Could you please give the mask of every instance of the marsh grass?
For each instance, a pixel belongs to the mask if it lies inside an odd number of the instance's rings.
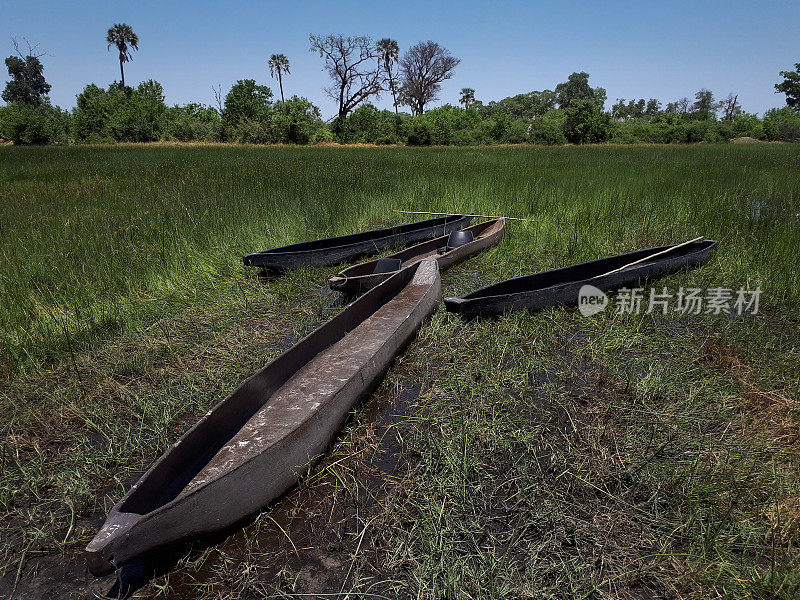
[[[749,146],[438,149],[183,147],[0,149],[0,193],[4,214],[0,243],[0,321],[6,374],[0,385],[2,475],[0,482],[0,594],[31,598],[105,592],[112,582],[88,580],[80,553],[107,511],[159,454],[236,384],[341,308],[324,284],[335,269],[308,269],[264,281],[240,267],[240,254],[299,240],[351,232],[403,220],[390,209],[462,210],[536,218],[534,224],[509,224],[505,242],[444,274],[445,293],[452,296],[505,277],[704,234],[722,242],[707,266],[663,281],[668,287],[762,285],[762,314],[742,318],[602,315],[588,320],[569,308],[467,323],[442,311],[434,315],[370,401],[360,407],[330,453],[297,489],[224,543],[189,554],[169,573],[139,591],[139,597],[307,597],[322,593],[368,597],[717,598],[793,598],[800,594],[800,478],[800,319],[796,260],[800,153],[793,146]]]
[[[473,211],[535,218],[533,225],[514,224],[502,253],[495,253],[497,272],[504,276],[702,235],[722,240],[719,276],[731,284],[762,283],[770,303],[795,305],[800,287],[793,254],[800,243],[799,160],[796,149],[787,145],[752,146],[445,149],[360,148],[136,147],[3,148],[0,158],[0,298],[0,341],[5,369],[9,372],[88,347],[136,325],[216,297],[233,274],[239,273],[242,254],[305,239],[343,234],[403,221],[392,209]]]

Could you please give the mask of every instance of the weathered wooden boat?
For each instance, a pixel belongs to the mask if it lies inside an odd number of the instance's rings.
[[[501,218],[477,224],[411,247],[383,258],[362,263],[349,267],[329,279],[330,288],[347,294],[359,294],[369,290],[401,269],[415,264],[427,258],[434,258],[438,261],[440,270],[450,267],[499,242],[504,237],[505,219]]]
[[[397,354],[404,348],[440,300],[441,284],[437,262],[429,259],[400,272],[383,282],[267,365],[219,403],[169,449],[110,511],[104,524],[87,548],[89,570],[96,575],[107,574],[142,553],[182,540],[224,529],[255,513],[290,488],[333,439],[356,401],[373,391]]]
[[[522,309],[535,311],[556,305],[577,305],[581,288],[585,285],[591,285],[604,292],[612,292],[624,287],[632,287],[679,271],[705,264],[719,242],[705,239],[684,245],[654,247],[511,279],[487,286],[462,296],[444,298],[447,311],[459,313],[468,318],[480,316],[491,316]],[[621,267],[675,247],[674,251],[664,253],[619,271]]]
[[[260,267],[266,270],[281,271],[295,269],[303,266],[320,267],[332,266],[359,257],[377,253],[385,249],[400,245],[408,245],[444,235],[467,226],[473,217],[468,214],[457,214],[343,236],[294,244],[243,256],[244,265]]]

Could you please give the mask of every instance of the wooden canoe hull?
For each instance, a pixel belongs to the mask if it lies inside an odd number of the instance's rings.
[[[718,242],[711,240],[702,240],[676,250],[674,255],[668,254],[604,277],[596,277],[641,258],[669,248],[665,246],[640,250],[597,260],[511,279],[485,287],[460,297],[444,298],[447,311],[459,313],[466,318],[500,315],[512,311],[526,309],[533,312],[557,305],[577,306],[579,291],[587,283],[605,292],[612,292],[624,287],[633,287],[690,268],[699,266],[707,262]]]
[[[359,257],[377,253],[391,247],[411,244],[448,234],[452,231],[465,227],[473,219],[472,215],[452,215],[386,228],[320,240],[300,243],[246,255],[243,260],[245,266],[261,267],[266,270],[282,271],[296,269],[304,266],[313,267],[324,267],[336,265]]]
[[[107,574],[138,555],[171,543],[224,529],[255,513],[289,489],[330,444],[356,402],[373,391],[393,360],[413,338],[424,319],[434,310],[442,291],[437,262],[430,260],[399,273],[357,301],[274,360],[217,405],[164,454],[111,510],[105,523],[86,549],[89,569],[95,575]]]
[[[500,218],[470,226],[465,229],[473,232],[474,237],[473,241],[438,255],[437,250],[445,246],[449,237],[445,235],[416,245],[385,257],[400,259],[404,269],[428,258],[436,258],[441,271],[453,266],[498,243],[504,238],[505,219]],[[365,293],[397,272],[373,273],[377,259],[355,265],[344,270],[329,279],[329,285],[331,289],[350,295]]]

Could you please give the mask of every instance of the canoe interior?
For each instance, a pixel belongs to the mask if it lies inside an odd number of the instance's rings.
[[[639,250],[615,256],[537,273],[511,279],[476,290],[461,297],[466,300],[540,290],[577,281],[589,280],[642,258],[670,248],[672,246],[663,246]],[[671,252],[637,264],[633,268],[645,267],[658,262],[668,260],[672,261],[708,250],[718,243],[713,240],[702,240],[677,249]]]
[[[389,227],[336,237],[298,243],[254,253],[260,255],[266,255],[276,253],[301,252],[334,248],[411,232],[430,227],[443,226],[468,217],[470,215],[452,215]]]
[[[276,392],[314,357],[336,343],[383,306],[402,293],[417,271],[415,267],[400,272],[366,294],[325,324],[267,365],[211,410],[164,455],[126,496],[118,508],[118,512],[145,515],[175,500]]]
[[[439,249],[445,247],[449,234],[410,247],[396,253],[391,254],[386,258],[396,258],[402,260],[402,268],[429,257],[437,258]],[[379,259],[375,259],[352,266],[340,272],[338,276],[349,277],[355,277],[373,274]],[[464,231],[472,231],[475,241],[495,231],[499,226],[499,220],[491,220],[474,225],[464,229]]]

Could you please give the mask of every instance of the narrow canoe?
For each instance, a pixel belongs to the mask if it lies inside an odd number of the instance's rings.
[[[357,400],[370,394],[393,360],[412,339],[425,318],[435,309],[442,291],[437,261],[428,260],[396,274],[361,298],[264,367],[211,410],[166,452],[110,511],[101,529],[87,547],[89,570],[96,575],[106,575],[138,555],[171,543],[223,529],[260,510],[296,483],[301,473],[328,447]]]
[[[243,260],[245,266],[254,266],[269,270],[281,271],[296,269],[303,266],[318,267],[332,266],[358,257],[376,253],[394,246],[411,244],[448,234],[469,224],[473,215],[453,215],[348,235],[294,244],[246,255]]]
[[[487,286],[462,296],[444,298],[447,311],[459,313],[468,318],[480,316],[491,316],[522,309],[537,311],[555,305],[577,305],[579,292],[583,285],[589,284],[605,292],[612,292],[624,287],[632,287],[686,269],[702,265],[707,262],[718,242],[708,239],[691,243],[666,254],[615,273],[603,275],[628,264],[667,249],[672,246],[654,247],[511,279]]]
[[[400,269],[416,264],[427,258],[435,258],[439,264],[440,270],[444,270],[501,241],[504,235],[505,219],[500,218],[477,224],[462,230],[470,233],[474,240],[451,249],[447,246],[449,236],[445,235],[389,255],[384,258],[400,260]],[[330,288],[347,294],[359,294],[369,290],[396,273],[398,269],[387,272],[375,272],[380,258],[351,266],[329,279]]]

